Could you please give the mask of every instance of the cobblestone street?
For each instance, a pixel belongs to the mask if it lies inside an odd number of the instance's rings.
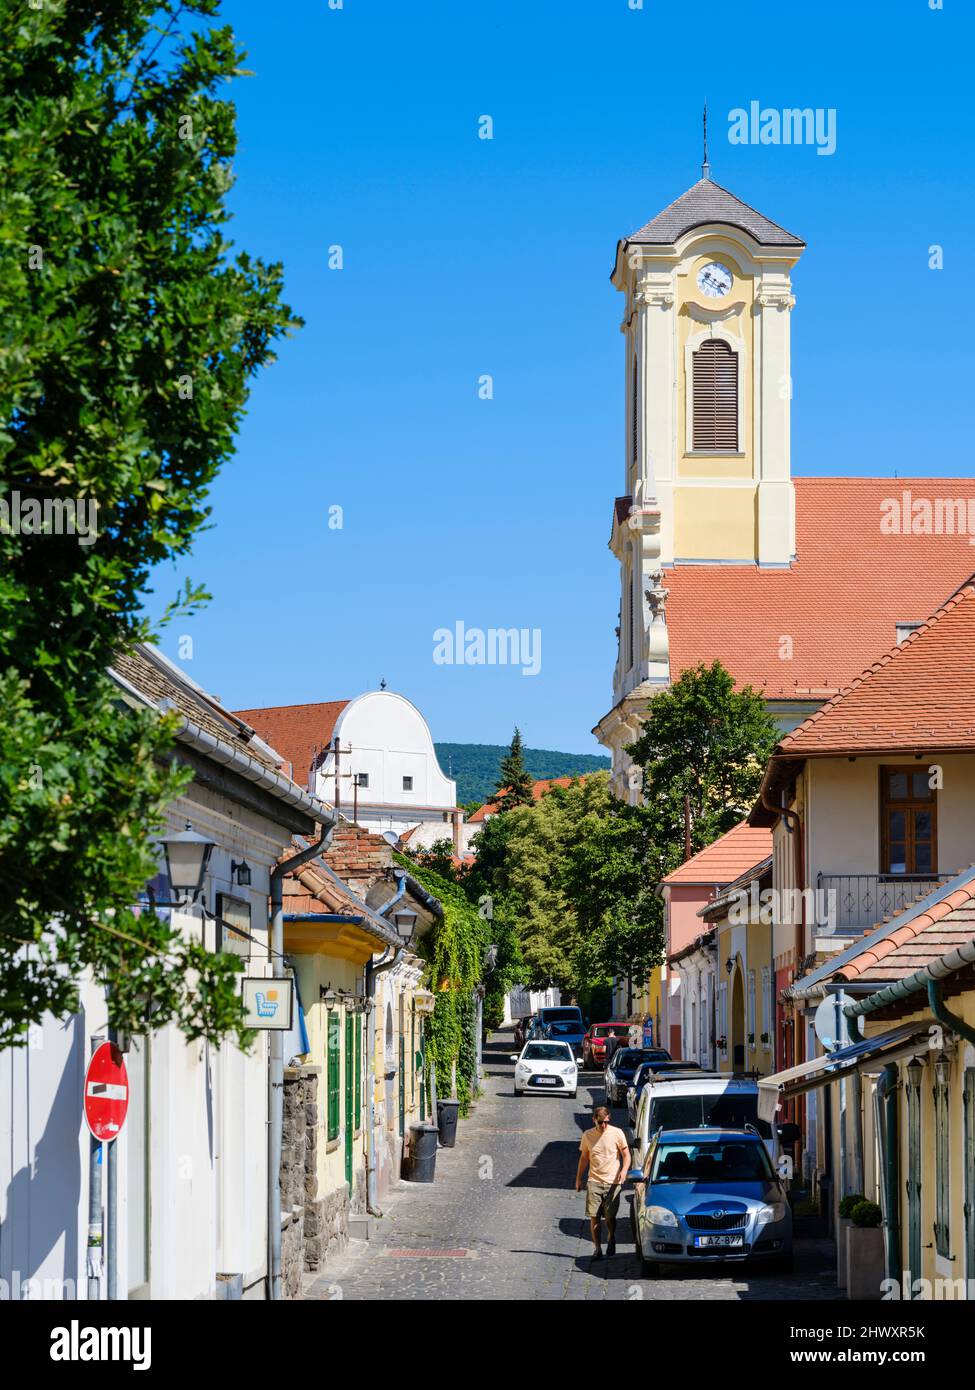
[[[374,1222],[370,1241],[353,1241],[347,1250],[306,1282],[306,1299],[623,1300],[834,1300],[843,1296],[836,1290],[832,1244],[797,1240],[795,1272],[789,1276],[716,1270],[688,1275],[669,1267],[661,1279],[641,1279],[632,1238],[627,1197],[620,1206],[617,1255],[590,1268],[591,1245],[584,1215],[584,1196],[573,1191],[580,1135],[590,1124],[591,1105],[604,1100],[600,1073],[583,1072],[576,1103],[558,1097],[515,1097],[512,1088],[512,1033],[494,1033],[485,1052],[485,1093],[471,1118],[460,1124],[456,1148],[438,1150],[435,1184],[398,1183],[384,1199],[384,1218]],[[614,1122],[626,1129],[625,1110],[615,1109]]]

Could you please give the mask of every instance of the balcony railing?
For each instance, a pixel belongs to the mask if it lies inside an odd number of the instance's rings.
[[[885,918],[902,911],[930,893],[937,886],[955,875],[949,873],[901,875],[883,874],[820,874],[817,878],[819,901],[825,907],[823,934],[833,933],[841,935],[850,930],[862,930],[882,922]]]

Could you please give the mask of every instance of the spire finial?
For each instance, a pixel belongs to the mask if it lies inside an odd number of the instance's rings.
[[[702,179],[709,180],[711,171],[708,156],[707,123],[707,104],[705,99],[703,114],[703,152]]]

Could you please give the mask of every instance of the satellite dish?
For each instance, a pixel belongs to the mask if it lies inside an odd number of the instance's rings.
[[[400,838],[398,833],[390,830],[383,833],[383,837],[392,847],[398,847]]]
[[[848,1001],[843,991],[837,991],[826,996],[817,1008],[814,1018],[814,1029],[816,1036],[827,1053],[850,1044],[849,1022],[843,1011],[845,1005]]]

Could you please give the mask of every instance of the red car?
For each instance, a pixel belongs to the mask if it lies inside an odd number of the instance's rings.
[[[588,1069],[603,1069],[606,1060],[607,1037],[614,1032],[620,1045],[624,1046],[628,1045],[630,1023],[623,1021],[610,1021],[591,1025],[583,1041],[583,1066]]]

